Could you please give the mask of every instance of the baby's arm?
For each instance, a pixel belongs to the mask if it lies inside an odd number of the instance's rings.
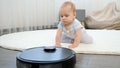
[[[63,30],[59,29],[57,31],[55,44],[57,46],[61,46],[60,41],[62,33],[62,31]]]
[[[72,44],[73,45],[67,46],[70,48],[74,48],[78,46],[80,42],[82,31],[83,30],[79,29],[77,31],[76,29],[75,38]]]

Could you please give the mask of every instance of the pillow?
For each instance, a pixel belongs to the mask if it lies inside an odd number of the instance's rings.
[[[116,3],[114,2],[110,3],[107,5],[108,6],[103,9],[104,10],[96,11],[92,13],[87,16],[85,21],[88,28],[99,29],[120,29],[120,9],[119,11],[116,7]]]

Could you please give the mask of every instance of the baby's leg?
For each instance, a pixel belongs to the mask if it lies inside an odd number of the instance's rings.
[[[70,38],[63,34],[62,33],[61,42],[62,43],[72,43],[73,41],[74,40]]]
[[[86,33],[87,34],[83,34],[80,42],[83,43],[87,43],[88,44],[93,43],[93,38],[89,35]]]

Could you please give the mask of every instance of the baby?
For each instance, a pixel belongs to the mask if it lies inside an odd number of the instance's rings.
[[[91,36],[89,36],[85,30],[84,26],[81,25],[81,22],[76,19],[76,11],[75,6],[72,2],[68,1],[67,1],[64,3],[63,4],[60,9],[60,20],[61,20],[58,25],[58,28],[56,36],[56,41],[55,45],[57,46],[61,46],[60,42],[61,43],[73,43],[67,47],[71,48],[74,48],[78,46],[80,42],[83,43],[92,43],[93,40]]]

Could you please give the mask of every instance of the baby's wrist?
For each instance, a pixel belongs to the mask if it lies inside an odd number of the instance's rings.
[[[57,46],[61,46],[61,44],[59,43],[54,44]]]

